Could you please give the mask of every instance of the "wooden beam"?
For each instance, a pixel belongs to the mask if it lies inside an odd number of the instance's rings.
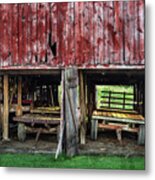
[[[3,89],[4,93],[3,91],[4,98],[4,102],[3,117],[3,140],[5,141],[9,140],[9,80],[8,75],[4,75],[3,84]]]
[[[64,109],[65,99],[65,75],[64,70],[62,70],[61,75],[61,86],[62,90],[61,99],[61,116],[60,127],[59,138],[56,152],[55,157],[55,159],[57,159],[59,154],[62,153],[63,145],[64,136],[65,122],[65,116],[64,112],[65,108]]]
[[[21,116],[22,114],[22,78],[20,75],[18,78],[18,90],[17,103],[16,116]]]
[[[80,113],[79,111],[80,117],[80,144],[85,144],[86,142],[86,109],[85,94],[86,96],[85,88],[85,84],[83,71],[80,70],[79,73],[79,101],[80,107],[79,109]]]
[[[77,87],[78,83],[78,73],[76,68],[67,68],[65,71],[65,113],[66,131],[66,154],[69,156],[73,156],[77,154],[78,152],[78,123],[79,125],[77,112],[78,106],[78,91]]]

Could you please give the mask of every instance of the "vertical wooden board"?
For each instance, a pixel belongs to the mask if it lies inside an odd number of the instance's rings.
[[[97,2],[93,2],[93,13],[94,11],[93,18],[93,46],[94,46],[93,50],[94,54],[94,64],[98,64],[98,42],[97,44],[98,36],[98,27],[97,26],[98,20],[97,7],[98,9]]]
[[[129,31],[128,33],[129,29],[129,18],[130,16],[128,14],[128,3],[129,2],[125,1],[123,3],[123,25],[122,29],[123,37],[123,64],[129,64],[130,54],[131,56],[130,51],[130,38],[128,37]]]
[[[19,34],[18,29],[18,4],[12,4],[12,9],[11,7],[12,15],[12,63],[13,65],[17,65],[18,63],[18,59],[19,61],[18,56],[18,47],[19,49],[18,44],[18,32]]]
[[[90,56],[90,41],[89,26],[89,2],[84,2],[84,6],[83,17],[83,61],[84,61],[83,65],[87,65],[89,64]]]
[[[53,14],[54,18],[55,20],[56,18],[55,24],[53,24],[52,33],[56,33],[52,35],[54,35],[54,36],[52,40],[53,44],[56,43],[58,48],[57,47],[57,52],[59,52],[59,55],[57,57],[57,63],[59,62],[64,63],[65,66],[66,49],[66,38],[65,40],[66,32],[66,11],[64,11],[62,6],[64,5],[65,7],[66,3],[56,3],[55,12],[55,14]],[[58,25],[59,23],[59,27]],[[54,28],[54,32],[53,30]]]
[[[6,4],[2,4],[1,7],[2,19],[1,17],[2,28],[2,32],[1,30],[2,35],[1,44],[2,42],[1,48],[2,52],[1,50],[1,55],[3,60],[2,63],[3,61],[3,66],[8,66],[9,64],[9,58],[10,54],[9,49],[9,32],[8,25],[10,24],[9,21],[9,6]]]
[[[133,32],[134,30],[133,41],[134,45],[133,46],[134,52],[134,56],[130,63],[130,64],[135,65],[133,64],[137,64],[138,60],[138,30],[137,32],[138,26],[138,12],[137,1],[134,1],[133,4],[133,16],[132,14],[133,18]]]
[[[100,13],[100,6],[102,9],[102,3],[100,2],[93,2],[94,13],[93,20],[93,28],[94,34],[93,32],[94,38],[93,37],[94,43],[94,58],[95,64],[99,64],[100,63],[99,54],[99,47],[100,49],[99,45],[103,38],[102,35],[100,37],[100,25],[102,21],[101,17],[102,19],[102,17]],[[100,51],[102,49],[101,47]]]
[[[145,59],[143,58],[145,58],[145,54],[144,41],[145,37],[144,36],[144,17],[145,19],[144,14],[145,8],[145,4],[144,0],[139,0],[138,3],[139,10],[138,13],[138,24],[139,40],[139,60],[138,64],[144,64],[145,62],[144,63]]]
[[[48,61],[48,54],[49,44],[48,46],[49,42],[49,19],[50,21],[49,16],[50,18],[49,13],[50,7],[50,3],[45,3],[45,50],[46,48],[45,57],[45,62],[47,65]]]
[[[74,4],[75,3],[72,2],[68,3],[68,8],[66,16],[67,16],[66,19],[66,43],[67,41],[66,46],[66,61],[68,58],[68,63],[69,65],[73,65],[74,64],[75,56],[75,31],[74,27],[75,21],[74,8]]]
[[[108,27],[108,42],[109,54],[110,64],[115,64],[114,59],[114,34],[115,36],[114,27],[114,10],[113,3],[114,2],[110,1],[108,3],[109,14],[108,21],[107,29]]]
[[[0,42],[2,42],[2,16],[1,7],[1,3],[0,5]],[[0,67],[2,67],[2,61],[3,63],[2,58],[2,43],[0,43]]]
[[[51,44],[52,46],[55,42],[56,44],[56,55],[53,59],[51,63],[53,64],[57,64],[58,63],[58,59],[57,54],[59,52],[61,52],[60,43],[58,47],[57,45],[58,39],[58,37],[61,38],[57,35],[59,34],[60,36],[59,32],[59,28],[61,28],[61,24],[58,29],[58,25],[57,23],[59,18],[58,15],[58,3],[51,3]],[[61,43],[61,42],[62,41],[58,42]]]
[[[76,65],[81,65],[82,63],[82,57],[83,51],[82,46],[83,48],[82,36],[83,38],[82,31],[82,23],[83,19],[82,15],[83,9],[83,2],[75,2],[75,35],[76,33],[75,44],[76,44],[75,47],[75,53]]]
[[[3,96],[4,100],[4,105],[3,120],[3,138],[4,140],[8,140],[9,136],[9,79],[8,75],[4,75],[3,84],[3,89],[4,93],[3,94],[4,98]]]
[[[65,70],[65,112],[66,130],[66,147],[67,155],[70,156],[76,155],[78,150],[78,122],[79,124],[77,117],[78,96],[77,83],[78,79],[78,74],[77,69],[70,68]],[[74,81],[70,81],[71,78]]]
[[[121,1],[116,1],[112,2],[114,3],[114,58],[113,56],[115,64],[122,64],[123,62],[123,2]]]
[[[84,62],[84,43],[83,45],[84,41],[84,36],[83,35],[84,31],[83,33],[84,27],[84,15],[83,17],[84,13],[84,2],[80,2],[82,3],[79,3],[79,8],[80,10],[79,15],[79,19],[80,27],[79,25],[80,39],[80,44],[79,42],[80,48],[80,52],[82,53],[79,54],[80,58],[79,57],[80,63],[81,64],[85,63]]]
[[[23,65],[26,65],[28,62],[27,54],[28,48],[27,38],[28,36],[27,32],[28,26],[28,4],[23,4],[22,11],[22,34],[23,32],[22,36],[22,40],[23,38],[22,43],[22,47],[23,45],[22,49]]]
[[[127,45],[126,43],[128,43],[129,51],[127,51],[127,47],[125,50],[126,50],[125,53],[125,58],[128,57],[129,57],[129,62],[130,60],[129,64],[134,64],[135,56],[135,50],[136,52],[135,46],[136,48],[135,39],[135,3],[134,1],[130,1],[128,5],[129,11],[127,11],[129,20],[129,30],[127,27],[125,30],[125,35],[126,39],[125,46],[126,47]],[[131,32],[128,32],[129,31]]]
[[[31,6],[31,63],[34,64],[36,63],[37,59],[37,5],[36,3],[32,3]]]
[[[32,55],[31,46],[31,19],[32,21],[31,16],[31,3],[28,3],[28,7],[27,14],[28,18],[27,16],[27,63],[30,64],[31,64]]]
[[[8,45],[9,49],[8,56],[8,60],[9,66],[12,65],[12,54],[11,50],[12,46],[12,38],[11,40],[12,34],[12,11],[11,13],[10,9],[12,5],[8,5],[8,27],[7,25],[8,33]]]
[[[98,35],[97,43],[98,45],[98,64],[103,64],[104,50],[104,42],[103,37],[104,29],[103,25],[105,24],[103,24],[104,20],[103,17],[104,19],[103,14],[103,2],[97,2],[98,8],[97,7],[97,12],[98,16],[97,23],[98,31],[97,29],[98,33],[97,31]]]
[[[92,38],[94,38],[93,23],[93,13],[94,9],[93,6],[93,2],[89,2],[89,7],[88,11],[89,17],[89,36],[90,50],[88,51],[90,51],[89,55],[89,59],[87,60],[89,65],[93,65],[94,63],[94,39]]]
[[[79,101],[80,109],[78,110],[79,112],[78,111],[79,116],[78,119],[79,117],[80,129],[80,142],[81,144],[85,144],[86,142],[86,103],[85,99],[86,95],[85,88],[85,82],[84,75],[83,71],[79,71]]]
[[[38,44],[37,42],[38,48],[38,64],[41,64],[45,62],[46,50],[46,36],[45,38],[46,32],[46,18],[45,7],[45,3],[39,3],[38,6],[37,13],[38,17],[37,26],[37,31],[38,35],[37,40]]]
[[[47,52],[46,63],[49,64],[52,62],[53,56],[51,48],[51,20],[52,22],[51,15],[51,4],[53,3],[47,3],[46,6],[46,44],[47,48],[46,46]]]
[[[69,55],[70,51],[69,46],[71,33],[70,20],[70,3],[65,3],[65,1],[61,7],[60,12],[60,13],[63,18],[61,18],[62,32],[61,31],[62,35],[62,41],[61,39],[62,47],[61,45],[62,49],[62,60],[66,63],[64,64],[68,66],[70,63],[70,59]]]
[[[76,66],[79,62],[79,55],[78,57],[79,53],[79,40],[80,42],[79,33],[79,21],[78,23],[79,19],[78,21],[79,17],[79,11],[78,2],[75,2],[75,35],[76,33],[75,42],[75,56]]]
[[[18,24],[18,31],[19,29],[18,42],[19,46],[18,47],[19,60],[19,64],[22,65],[23,63],[23,28],[22,24],[23,26],[22,21],[22,13],[24,4],[23,6],[23,4],[19,4],[18,7],[18,17],[19,15]]]
[[[103,7],[104,11],[103,9],[104,23],[104,53],[105,55],[103,60],[103,64],[109,64],[109,41],[108,43],[109,39],[108,36],[109,38],[108,29],[108,23],[109,13],[108,2],[103,2]]]

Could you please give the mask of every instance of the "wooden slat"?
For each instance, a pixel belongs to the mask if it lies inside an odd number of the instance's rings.
[[[31,19],[32,21],[31,16],[32,16],[31,13],[31,5],[32,4],[28,3],[27,16],[27,63],[30,64],[31,64],[32,55],[31,48],[31,32],[32,34],[31,27]]]
[[[45,34],[46,36],[46,20],[45,5],[44,3],[39,3],[38,6],[38,13],[37,28],[37,33],[38,37],[37,35],[38,45],[38,63],[42,63],[41,64],[45,62],[46,54],[46,41],[47,43],[46,39]]]
[[[103,117],[101,116],[109,118],[108,117],[122,118],[123,117],[124,119],[125,115],[126,114],[128,113],[123,113],[115,112],[117,113],[112,112],[108,111],[110,112],[98,111],[94,111],[93,114],[94,118],[96,116],[100,117],[99,116]],[[129,119],[134,120],[139,120],[143,121],[144,119],[145,118],[141,115],[137,114],[128,114]]]
[[[31,62],[32,64],[36,64],[38,56],[37,58],[37,5],[36,3],[32,3],[31,6],[31,54],[32,52],[31,57]]]
[[[8,75],[4,75],[3,84],[3,89],[4,93],[3,94],[4,101],[3,116],[3,138],[4,140],[8,140],[9,136],[9,82]]]
[[[144,15],[145,7],[144,0],[139,0],[137,5],[138,7],[138,26],[139,40],[138,38],[139,46],[139,60],[138,64],[144,64],[144,57],[145,59],[144,55],[145,51],[144,53],[145,50],[144,45],[144,38],[145,40],[144,33],[144,27],[145,29],[144,24],[144,20],[145,16]]]
[[[2,64],[3,63],[5,65],[9,65],[9,34],[8,30],[9,20],[9,9],[7,5],[6,4],[2,4],[1,7],[1,11],[2,15],[1,20],[2,26],[1,33],[3,34],[1,34],[3,38],[2,37],[1,41],[2,39],[1,44],[2,42],[1,47],[1,57],[3,60]]]
[[[138,112],[134,110],[130,110],[116,109],[103,108],[101,109],[97,109],[97,111],[103,111],[108,112],[106,111],[115,112],[125,113],[132,114],[138,114]]]
[[[105,56],[104,51],[104,36],[103,38],[104,30],[104,13],[103,6],[103,2],[97,2],[98,8],[97,15],[98,13],[98,64],[103,64],[103,60]]]
[[[13,120],[15,121],[29,123],[47,124],[45,123],[49,124],[59,124],[61,119],[60,117],[43,115],[37,114],[25,114],[25,115],[18,117],[14,117]]]
[[[108,29],[108,40],[109,56],[110,64],[115,64],[116,62],[114,60],[114,45],[115,41],[114,43],[115,39],[114,24],[114,10],[113,3],[114,2],[110,1],[108,3],[108,16],[109,14],[107,27]]]
[[[2,41],[2,37],[3,39],[2,34],[2,17],[1,4],[0,7],[0,42],[3,42]],[[3,65],[2,62],[3,64],[2,55],[2,44],[0,43],[0,67],[4,66]]]
[[[111,94],[111,99],[116,99],[121,100],[125,99],[122,97],[113,97]],[[127,100],[132,100],[133,102],[134,98],[125,98]],[[101,98],[109,98],[109,96],[101,96]]]
[[[75,32],[76,36],[75,41],[76,46],[75,47],[75,53],[76,63],[77,65],[81,63],[82,59],[82,54],[83,50],[82,49],[82,44],[83,42],[81,41],[82,35],[82,24],[81,24],[83,19],[82,18],[82,10],[83,12],[82,6],[82,2],[75,2]]]
[[[124,92],[116,92],[114,91],[111,93],[116,94],[122,94]],[[129,93],[125,92],[127,96],[128,95],[135,95],[133,93]],[[109,91],[100,91],[103,93],[109,93]]]
[[[133,27],[132,25],[133,31],[133,36],[132,34],[133,38],[133,58],[131,63],[133,64],[137,64],[139,60],[138,61],[139,56],[138,58],[139,47],[138,44],[139,44],[138,40],[139,42],[138,35],[138,11],[137,2],[139,1],[134,1],[133,4],[132,8],[133,10]]]
[[[88,60],[90,57],[90,50],[91,46],[90,39],[90,31],[89,33],[90,29],[90,27],[89,20],[90,22],[89,15],[89,2],[84,2],[84,6],[83,9],[84,7],[83,16],[83,58],[84,64],[89,64]]]
[[[93,34],[94,38],[93,36],[94,51],[94,58],[95,64],[98,64],[99,57],[99,53],[98,49],[99,51],[98,42],[99,34],[98,30],[99,32],[98,23],[98,6],[97,2],[93,2],[93,7],[94,11],[93,18],[93,31],[94,33]]]
[[[75,31],[74,27],[75,23],[75,3],[73,2],[69,3],[68,2],[69,12],[70,29],[69,32],[70,32],[69,35],[70,33],[69,38],[69,51],[68,56],[69,54],[70,63],[68,64],[74,65],[75,61]]]
[[[19,51],[19,62],[18,60],[19,64],[23,64],[23,7],[24,5],[23,4],[19,4],[18,7],[18,11],[19,15],[18,24],[19,34],[18,38],[19,46],[18,53]]]
[[[109,37],[108,32],[108,27],[107,29],[108,25],[109,11],[108,6],[108,2],[104,2],[103,5],[103,9],[104,9],[103,13],[104,19],[104,51],[105,55],[104,58],[104,62],[102,63],[107,64],[109,63],[109,50],[108,35]]]
[[[27,53],[28,49],[28,45],[27,40],[28,36],[27,32],[28,26],[28,4],[24,4],[22,10],[22,34],[23,32],[22,36],[23,34],[22,43],[22,48],[23,46],[22,51],[23,61],[23,65],[26,65],[28,62]]]
[[[13,63],[11,64],[16,65],[18,64],[18,6],[17,4],[13,4],[12,7],[12,59]]]
[[[103,101],[100,102],[103,104],[107,104],[112,105],[116,104],[117,105],[122,105],[123,106],[123,101],[122,103],[120,102],[115,102],[109,101],[111,102],[107,101],[109,102]],[[124,105],[133,105],[135,103],[125,103]]]
[[[113,37],[114,47],[113,45],[114,51],[113,50],[114,54],[113,60],[115,64],[122,64],[123,62],[123,31],[122,33],[123,25],[123,2],[121,1],[115,1],[113,2],[114,12],[114,33]]]
[[[21,116],[22,114],[22,78],[20,77],[18,77],[18,86],[17,99],[17,103],[16,116]]]

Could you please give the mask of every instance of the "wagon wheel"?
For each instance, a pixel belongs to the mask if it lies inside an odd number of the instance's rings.
[[[138,140],[138,144],[140,145],[144,145],[145,143],[145,126],[144,125],[140,125],[139,127]]]
[[[24,123],[18,123],[18,132],[17,130],[18,139],[19,141],[24,142],[26,139],[26,129]]]

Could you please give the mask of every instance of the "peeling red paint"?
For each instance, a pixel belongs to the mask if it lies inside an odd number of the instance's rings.
[[[43,65],[44,68],[63,67],[75,65],[83,68],[100,66],[104,68],[113,65],[127,66],[144,65],[144,0],[137,1],[125,1],[91,2],[38,3],[16,4],[0,4],[0,69],[8,69],[13,67],[20,69],[20,67],[30,67],[30,66],[38,68]],[[52,52],[52,47],[55,42],[56,44],[56,57]]]

